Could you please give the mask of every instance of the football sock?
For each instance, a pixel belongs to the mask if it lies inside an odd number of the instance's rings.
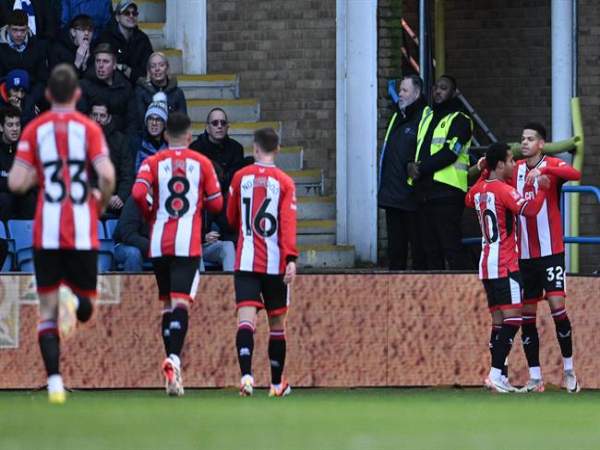
[[[91,317],[93,312],[93,306],[90,298],[77,295],[78,301],[78,306],[76,312],[77,320],[83,323],[88,321]]]
[[[165,352],[167,356],[169,355],[170,335],[170,328],[169,330],[170,325],[172,310],[170,309],[165,309],[162,313],[161,329],[161,333],[163,341]]]
[[[46,320],[39,323],[37,328],[38,334],[38,340],[42,356],[48,377],[59,374],[59,359],[60,355],[58,330],[56,321]]]
[[[503,319],[503,324],[499,332],[497,340],[494,344],[492,360],[492,367],[501,370],[503,369],[507,357],[510,352],[514,338],[520,327],[521,323],[521,317],[511,317]]]
[[[236,337],[236,344],[238,360],[242,376],[251,375],[252,371],[252,356],[254,344],[254,323],[243,320],[239,322]]]
[[[555,324],[556,334],[563,358],[568,358],[572,357],[572,330],[570,321],[565,308],[556,309],[551,311]]]
[[[188,327],[188,312],[186,308],[182,307],[175,307],[171,314],[171,319],[169,325],[169,351],[167,352],[169,355],[173,354],[180,357]]]
[[[276,330],[274,329],[270,331],[269,339],[268,352],[271,369],[271,381],[273,385],[279,385],[281,382],[282,375],[284,368],[286,352],[286,339],[284,330]]]
[[[539,354],[539,337],[536,322],[536,314],[529,314],[523,317],[521,332],[521,336],[524,351],[527,361],[529,368],[540,367]]]

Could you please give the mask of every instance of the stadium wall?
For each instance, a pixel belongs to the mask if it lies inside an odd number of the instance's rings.
[[[469,385],[481,385],[489,366],[488,344],[489,320],[483,290],[475,275],[363,274],[300,275],[293,288],[287,334],[289,355],[286,373],[292,385],[310,387]],[[160,310],[154,278],[150,275],[108,275],[100,277],[101,294],[93,321],[79,329],[74,337],[62,344],[61,366],[66,385],[73,388],[155,388],[163,386],[159,368],[164,356],[159,330]],[[233,281],[231,276],[214,274],[202,277],[198,295],[191,311],[190,327],[183,355],[185,387],[213,387],[236,386],[239,378],[234,341],[236,325],[233,303]],[[37,307],[31,275],[0,276],[0,389],[37,388],[46,382],[36,338]],[[600,388],[600,362],[595,351],[600,345],[600,311],[597,307],[597,294],[600,290],[600,278],[570,277],[569,282],[569,311],[574,327],[576,370],[585,388]],[[546,383],[560,384],[562,373],[561,358],[546,304],[540,307],[541,357]],[[260,385],[268,384],[267,335],[265,316],[261,314],[256,335],[255,376]],[[527,376],[521,345],[517,345],[510,359],[511,376],[515,383],[525,383]]]

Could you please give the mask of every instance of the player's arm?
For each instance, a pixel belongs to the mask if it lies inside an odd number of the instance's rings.
[[[508,207],[513,213],[525,216],[526,217],[535,217],[540,210],[546,198],[546,192],[550,185],[549,179],[546,176],[540,179],[539,184],[540,188],[535,196],[532,200],[526,200],[513,188],[509,191],[507,193],[504,199]]]
[[[469,189],[465,198],[465,205],[470,208],[475,208],[474,198],[476,193],[477,193],[487,177],[487,169],[482,171],[480,176],[474,185]]]
[[[561,161],[555,166],[549,166],[543,167],[540,171],[542,175],[550,175],[555,176],[563,180],[568,181],[573,181],[581,179],[581,173],[576,169],[563,161]]]
[[[17,146],[17,151],[13,165],[8,176],[8,188],[13,192],[17,194],[24,194],[37,184],[37,179],[35,167],[36,157],[35,147],[36,143],[34,132],[31,127],[26,127]]]
[[[286,263],[286,271],[284,275],[284,282],[291,283],[295,277],[296,273],[296,261],[298,257],[298,251],[296,246],[297,210],[295,190],[295,186],[292,181],[287,184],[282,197],[279,213],[280,221],[280,228],[279,233],[281,245],[282,255]]]
[[[154,176],[151,166],[154,157],[149,157],[141,165],[134,183],[131,194],[139,209],[143,216],[147,219],[151,217],[154,204],[153,192]]]
[[[226,208],[226,215],[228,224],[230,229],[236,233],[238,232],[240,225],[240,192],[239,188],[240,178],[236,173],[230,185],[229,190],[229,195]]]
[[[203,166],[205,173],[203,178],[204,180],[204,192],[207,194],[204,198],[204,207],[211,213],[216,215],[216,214],[220,213],[223,207],[223,199],[219,182],[212,164],[204,165]]]

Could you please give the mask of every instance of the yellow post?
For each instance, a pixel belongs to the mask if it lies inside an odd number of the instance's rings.
[[[571,110],[573,129],[575,137],[578,138],[575,143],[576,147],[576,151],[573,160],[573,167],[581,172],[583,167],[584,153],[584,134],[581,114],[580,99],[577,97],[571,99]],[[575,193],[571,195],[570,222],[570,236],[579,236],[579,221],[580,201],[579,194]],[[571,244],[570,272],[579,273],[579,244]],[[581,185],[580,181],[573,181],[573,185]]]
[[[434,31],[435,35],[435,78],[436,79],[445,73],[445,21],[444,0],[435,0],[435,27]]]

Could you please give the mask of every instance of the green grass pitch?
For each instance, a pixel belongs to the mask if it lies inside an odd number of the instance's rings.
[[[569,395],[563,391],[548,391],[542,394],[496,395],[477,389],[295,389],[288,398],[269,399],[265,390],[257,390],[253,398],[239,398],[235,390],[188,390],[183,398],[167,398],[163,391],[80,391],[72,393],[64,405],[48,405],[46,392],[0,391],[0,449],[5,450],[152,450],[156,449],[177,450],[197,449],[208,450],[350,450],[354,449],[497,450],[596,450],[600,448],[600,391],[585,391],[577,395]]]

